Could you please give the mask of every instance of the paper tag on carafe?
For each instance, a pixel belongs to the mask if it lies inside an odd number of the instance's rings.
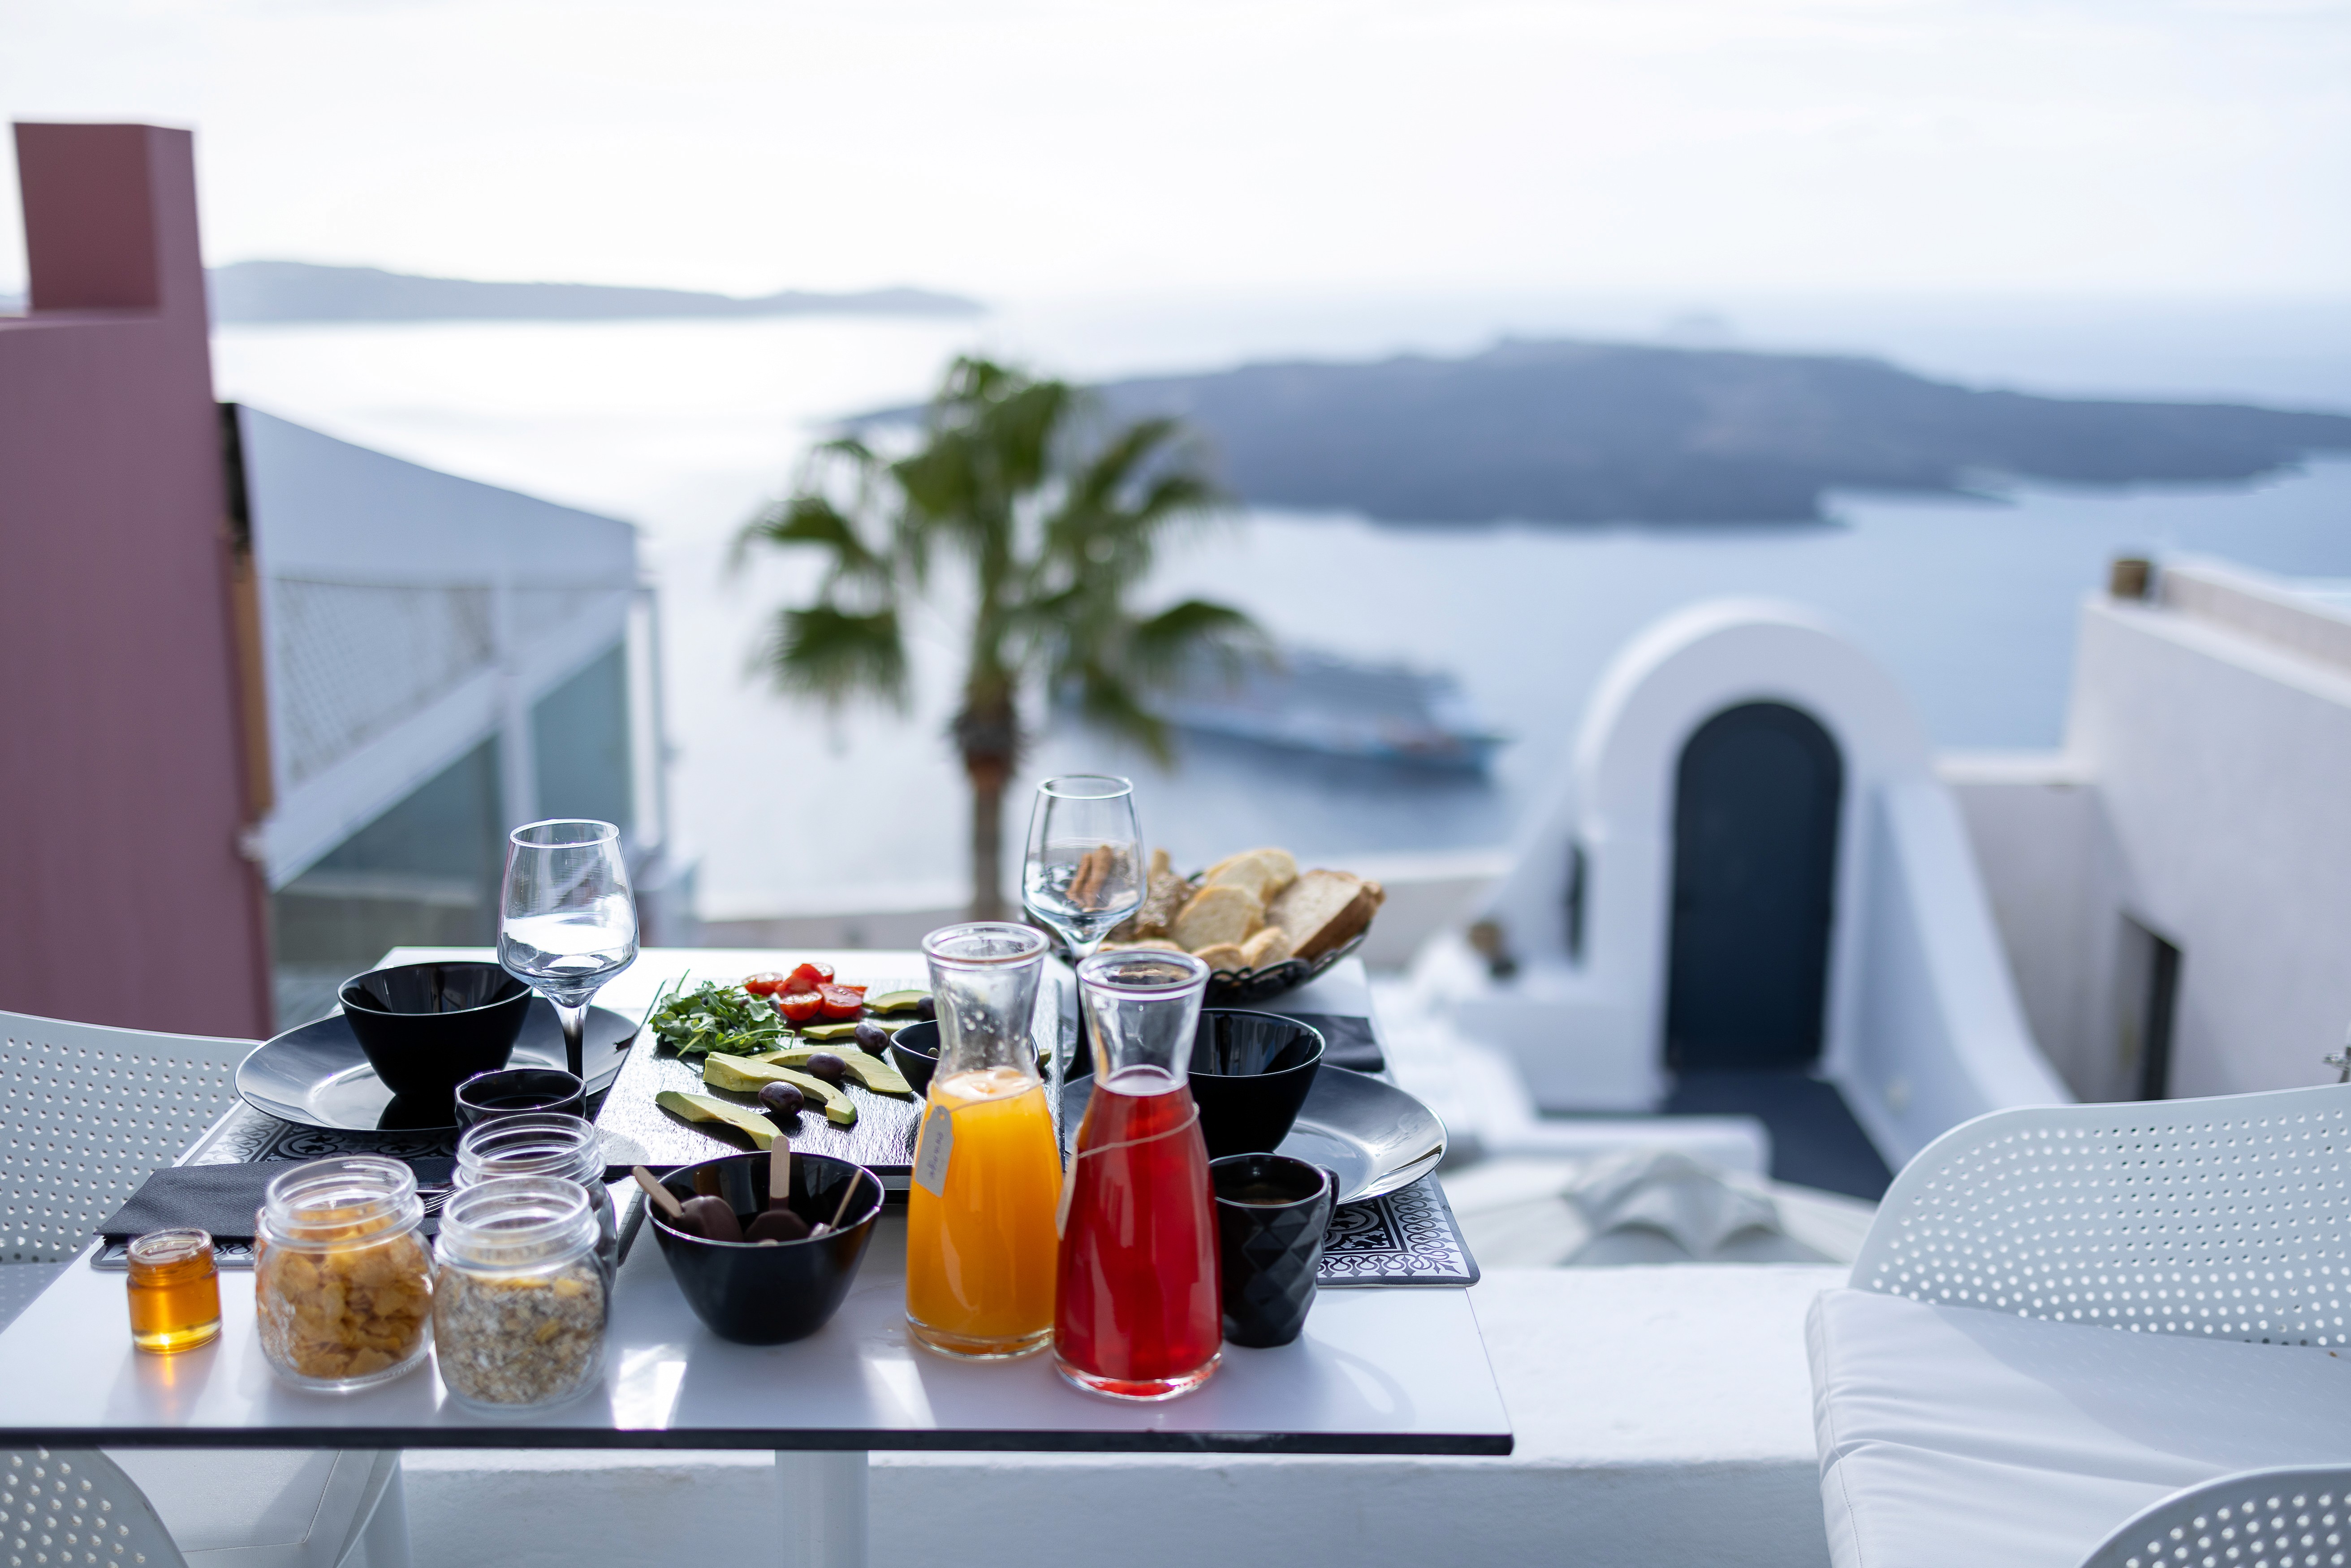
[[[944,1189],[950,1161],[953,1134],[953,1114],[946,1106],[934,1104],[922,1124],[913,1176],[915,1183],[938,1197],[945,1197]]]

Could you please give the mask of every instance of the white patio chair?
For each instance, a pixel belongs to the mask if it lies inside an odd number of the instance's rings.
[[[54,1270],[81,1254],[94,1228],[157,1167],[170,1164],[229,1103],[233,1071],[254,1042],[79,1024],[0,1011],[0,1271]],[[408,1568],[406,1521],[396,1451],[155,1449],[58,1453],[55,1463],[78,1465],[78,1476],[102,1490],[120,1475],[177,1542],[172,1560],[212,1568]]]
[[[2093,1553],[2085,1568],[2170,1568],[2179,1565],[2226,1563],[2232,1568],[2292,1568],[2342,1563],[2351,1530],[2351,1467],[2261,1470],[2227,1478],[2171,1496],[2126,1523]]]
[[[2203,1552],[2147,1558],[2147,1543],[2252,1498],[2325,1495],[2340,1519],[2343,1480],[2262,1479],[2351,1460],[2351,1085],[2326,1086],[2214,1099],[2034,1108],[1992,1113],[1944,1134],[1904,1168],[1884,1199],[1844,1289],[1823,1293],[1807,1322],[1825,1521],[1838,1568],[1999,1563],[2027,1568],[2206,1561]],[[2326,1526],[2292,1562],[2351,1562],[2341,1531]],[[2217,1560],[2249,1568],[2241,1515]]]

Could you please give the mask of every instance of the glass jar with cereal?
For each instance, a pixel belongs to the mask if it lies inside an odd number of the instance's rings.
[[[256,1228],[256,1294],[259,1338],[266,1355],[282,1380],[307,1390],[341,1392],[381,1384],[402,1375],[424,1359],[431,1341],[432,1261],[418,1231],[423,1214],[413,1172],[400,1161],[372,1156],[346,1156],[305,1163],[269,1182]]]

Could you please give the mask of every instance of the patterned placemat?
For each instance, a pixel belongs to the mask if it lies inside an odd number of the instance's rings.
[[[1324,1288],[1418,1285],[1460,1287],[1473,1284],[1481,1277],[1436,1176],[1432,1174],[1388,1196],[1343,1206],[1333,1215],[1318,1275],[1318,1283]]]

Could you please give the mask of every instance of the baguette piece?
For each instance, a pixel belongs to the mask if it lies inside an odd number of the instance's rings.
[[[1249,887],[1262,901],[1269,903],[1297,878],[1297,866],[1294,857],[1284,849],[1268,847],[1245,852],[1216,863],[1202,877],[1204,886],[1228,883]]]
[[[1254,970],[1282,962],[1291,956],[1292,944],[1288,933],[1277,925],[1269,925],[1243,944],[1245,967]]]
[[[1152,951],[1184,952],[1184,948],[1171,939],[1161,937],[1148,937],[1132,940],[1115,940],[1106,939],[1102,943],[1099,951]]]
[[[1207,963],[1212,971],[1238,971],[1247,967],[1244,947],[1239,944],[1223,943],[1201,948],[1192,955]]]
[[[1385,894],[1380,885],[1343,872],[1317,869],[1303,873],[1267,908],[1268,922],[1284,931],[1292,942],[1292,956],[1311,961],[1342,946],[1367,928]]]
[[[1249,889],[1228,883],[1207,886],[1192,896],[1174,920],[1171,934],[1178,944],[1196,954],[1205,946],[1244,941],[1264,924],[1265,905]]]

